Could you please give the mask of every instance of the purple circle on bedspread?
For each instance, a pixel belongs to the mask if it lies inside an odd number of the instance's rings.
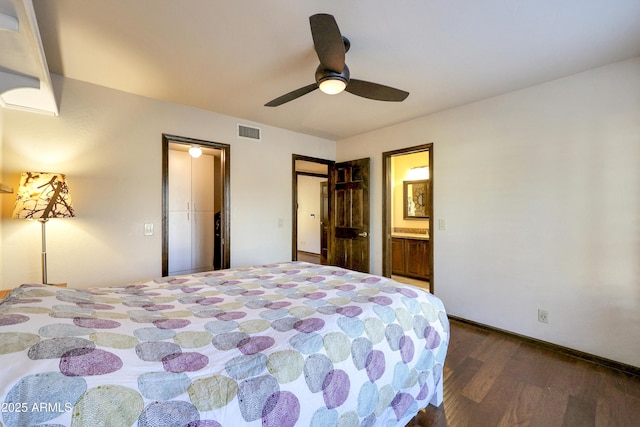
[[[398,420],[402,418],[414,400],[412,396],[408,394],[404,393],[399,393],[398,392],[391,403],[391,405],[395,413]]]
[[[104,329],[111,329],[119,327],[121,324],[118,322],[113,320],[107,319],[89,318],[77,317],[73,319],[74,324],[77,326],[89,328]]]
[[[403,363],[408,363],[413,359],[415,348],[412,340],[410,336],[403,335],[400,339],[399,344],[400,352]]]
[[[333,409],[343,404],[348,397],[350,386],[349,376],[342,370],[337,369],[329,371],[324,380],[322,386],[323,392],[323,396],[325,404],[328,409]]]
[[[306,333],[315,332],[323,328],[325,324],[325,321],[319,318],[307,318],[309,319],[300,320],[296,322],[293,326],[297,331]]]
[[[4,315],[0,315],[0,326],[5,326],[23,323],[29,320],[29,318],[30,317],[19,314],[2,314]]]
[[[278,391],[280,392],[273,393],[267,400],[263,409],[262,418],[262,427],[293,427],[299,418],[300,412],[300,404],[297,398],[293,393],[286,391]]]
[[[162,329],[175,329],[182,328],[188,326],[191,322],[186,319],[160,319],[152,322],[157,328]]]
[[[350,291],[355,289],[356,287],[355,285],[349,284],[345,284],[343,285],[337,286],[336,289],[343,291]]]
[[[272,310],[276,310],[287,307],[291,305],[291,302],[285,301],[279,301],[275,302],[271,302],[264,306],[265,307]]]
[[[369,298],[369,301],[380,305],[387,306],[391,304],[392,304],[392,300],[388,297],[384,296],[376,296]]]
[[[367,357],[367,360],[365,364],[366,371],[370,381],[374,382],[378,380],[383,374],[385,370],[385,360],[384,353],[378,350],[372,350]]]
[[[195,352],[186,352],[184,353],[178,353],[166,356],[162,360],[164,369],[168,372],[180,373],[183,372],[194,372],[206,367],[209,361],[208,356]]]
[[[435,349],[440,343],[440,335],[434,327],[430,326],[425,329],[424,333],[424,337],[426,341],[425,348],[430,349]]]
[[[59,366],[60,370],[64,375],[71,376],[85,376],[102,375],[114,372],[120,369],[123,365],[122,360],[115,354],[99,349],[93,349],[89,353],[83,348],[74,349],[64,354],[60,360]]]
[[[408,297],[409,298],[417,298],[418,296],[418,294],[414,291],[412,289],[406,288],[396,288],[396,291],[404,296]]]
[[[423,400],[427,398],[429,390],[429,387],[427,383],[426,383],[422,385],[419,393],[416,398],[416,400]]]
[[[192,422],[198,421],[200,416],[196,408],[191,403],[183,401],[156,402],[149,403],[142,412],[139,417],[137,426],[142,427],[162,427],[183,426]]]
[[[327,296],[328,295],[324,292],[319,291],[315,292],[304,294],[304,297],[308,299],[314,300],[321,299]]]
[[[239,342],[237,346],[240,351],[245,355],[249,355],[261,352],[274,345],[275,343],[274,338],[266,336],[258,336],[254,337],[246,338]]]
[[[368,283],[370,284],[377,283],[382,279],[378,277],[368,277],[366,278],[361,280],[362,283]]]
[[[309,278],[306,280],[315,283],[321,282],[325,280],[326,279],[322,276],[314,276]]]
[[[344,316],[349,317],[354,317],[358,316],[362,313],[363,309],[357,306],[346,306],[342,307],[337,307],[336,312]]]
[[[216,314],[216,318],[220,320],[226,320],[224,321],[233,320],[237,320],[243,318],[248,314],[244,312],[232,311],[230,312],[221,313],[217,315]]]

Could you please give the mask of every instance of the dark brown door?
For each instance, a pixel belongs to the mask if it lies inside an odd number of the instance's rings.
[[[320,182],[321,190],[320,226],[321,245],[320,249],[321,259],[321,265],[326,265],[328,262],[328,255],[329,213],[328,215],[329,207],[329,199],[328,182]]]
[[[369,227],[369,190],[370,158],[345,162],[336,163],[332,173],[332,177],[334,212],[334,227],[333,234],[335,243],[334,250],[333,264],[342,267],[363,272],[369,272],[369,252],[370,248]]]

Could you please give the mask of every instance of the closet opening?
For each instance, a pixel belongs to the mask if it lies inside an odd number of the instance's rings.
[[[230,264],[229,182],[230,170],[230,145],[171,135],[162,134],[162,203],[163,209],[162,220],[162,275],[166,276],[229,268]]]

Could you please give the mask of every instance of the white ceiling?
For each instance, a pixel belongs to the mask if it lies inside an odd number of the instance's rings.
[[[640,0],[630,0],[267,0],[32,0],[50,72],[67,77],[170,102],[192,106],[326,138],[340,139],[636,56],[640,56]],[[318,61],[312,44],[308,16],[320,12],[334,15],[343,34],[351,40],[351,49],[345,56],[353,77],[410,91],[408,99],[401,103],[372,101],[346,93],[330,96],[317,91],[279,107],[263,107],[267,101],[312,82]]]

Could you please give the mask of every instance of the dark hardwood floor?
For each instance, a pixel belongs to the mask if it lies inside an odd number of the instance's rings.
[[[444,402],[438,409],[430,406],[422,410],[406,427],[493,427],[497,426],[582,427],[621,427],[640,426],[640,377],[635,376],[550,350],[498,332],[492,332],[453,320],[451,324],[451,338],[444,370]]]
[[[303,261],[312,263],[317,264],[321,264],[321,258],[320,254],[316,254],[302,251],[297,251],[297,260],[299,261]]]

